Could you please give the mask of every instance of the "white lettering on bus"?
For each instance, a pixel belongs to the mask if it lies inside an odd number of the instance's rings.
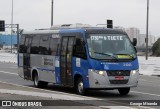
[[[123,40],[123,36],[91,36],[91,40]]]

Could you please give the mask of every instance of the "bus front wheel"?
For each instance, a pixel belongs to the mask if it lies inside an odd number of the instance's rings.
[[[43,88],[47,87],[48,83],[47,82],[39,81],[38,75],[39,74],[35,73],[33,79],[34,77],[33,81],[34,79],[34,86],[38,88]]]
[[[130,88],[119,88],[118,90],[121,96],[122,95],[126,95],[130,92]]]
[[[78,78],[77,84],[76,85],[77,93],[81,95],[86,95],[86,94],[88,90],[84,88],[84,86],[82,78]]]

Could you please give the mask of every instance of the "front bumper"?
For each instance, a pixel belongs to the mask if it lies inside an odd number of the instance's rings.
[[[88,74],[89,80],[89,88],[98,89],[112,89],[121,88],[136,87],[138,85],[139,73],[132,74],[132,71],[128,72],[131,74],[129,75],[127,75],[123,76],[124,80],[115,80],[115,75],[113,76],[114,75],[109,75],[109,77],[106,70],[105,73],[101,74],[99,74],[93,71],[94,70],[89,70],[89,76]]]

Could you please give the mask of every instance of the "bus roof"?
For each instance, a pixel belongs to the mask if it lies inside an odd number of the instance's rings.
[[[125,34],[127,33],[122,30],[118,29],[114,29],[99,27],[86,27],[84,28],[62,28],[53,30],[49,29],[45,30],[41,30],[27,31],[23,31],[23,34],[47,34],[49,33],[51,34],[58,33],[56,34],[61,33],[84,33],[97,34],[101,34],[99,33],[104,34]]]
[[[51,34],[55,33],[59,33],[59,30],[34,30],[30,31],[23,31],[22,35],[23,34],[46,34],[51,33]]]

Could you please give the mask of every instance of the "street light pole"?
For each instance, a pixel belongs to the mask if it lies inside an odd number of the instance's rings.
[[[147,0],[147,17],[146,30],[146,60],[148,60],[148,32],[149,20],[149,0]]]
[[[52,0],[51,7],[51,26],[53,26],[53,7],[54,1]]]
[[[19,24],[15,24],[17,25],[17,52],[18,54],[19,46]]]
[[[11,19],[11,54],[12,52],[12,40],[13,30],[12,32],[13,24],[13,0],[12,1],[12,6]]]

